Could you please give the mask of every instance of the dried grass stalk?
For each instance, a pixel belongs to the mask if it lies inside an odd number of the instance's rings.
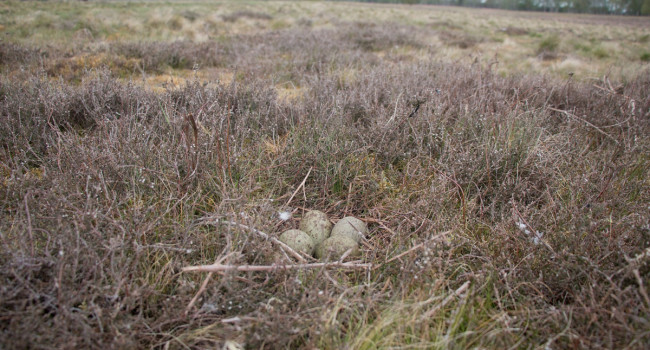
[[[295,264],[290,265],[284,264],[262,265],[227,265],[217,264],[209,265],[189,266],[182,269],[183,272],[193,272],[191,271],[206,272],[233,271],[258,272],[264,271],[267,272],[271,272],[280,270],[299,269],[333,268],[354,269],[371,269],[373,265],[369,263],[360,263],[355,261],[351,262],[342,262],[321,263]]]

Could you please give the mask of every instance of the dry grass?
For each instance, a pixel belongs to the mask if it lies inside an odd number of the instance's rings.
[[[9,40],[0,44],[0,306],[1,347],[12,348],[324,348],[644,348],[649,342],[650,206],[650,74],[639,59],[648,25],[594,16],[563,16],[555,23],[543,14],[525,14],[525,22],[508,12],[429,7],[375,6],[348,3],[274,2],[173,3],[155,7],[142,4],[3,3],[1,20]],[[214,263],[238,266],[272,264],[277,249],[271,241],[237,225],[205,225],[206,218],[236,222],[275,235],[296,226],[305,209],[317,208],[336,218],[352,215],[365,219],[370,229],[360,262],[374,265],[372,269],[351,270],[334,268],[215,272],[194,305],[192,301],[205,280],[205,274],[182,272],[184,266]],[[95,25],[85,37],[70,22],[82,18]],[[43,43],[42,30],[60,29],[50,46]],[[592,52],[616,44],[626,48],[603,55]],[[276,213],[291,209],[295,218],[283,223]],[[580,70],[582,59],[593,54],[589,73]],[[608,43],[583,39],[595,35],[611,35]],[[604,21],[611,24],[607,32],[592,30]]]

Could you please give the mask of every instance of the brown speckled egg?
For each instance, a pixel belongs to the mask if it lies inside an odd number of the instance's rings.
[[[355,240],[358,243],[361,239],[368,232],[367,226],[364,222],[354,217],[348,216],[338,221],[332,230],[331,236],[336,236],[343,235]]]
[[[333,224],[328,219],[326,214],[320,211],[316,210],[308,211],[301,220],[299,228],[306,233],[311,236],[315,244],[319,244],[331,235],[330,234]]]
[[[313,239],[306,233],[300,230],[292,229],[287,231],[286,231],[280,235],[279,240],[286,244],[293,249],[304,253],[310,255],[312,254],[315,246]]]
[[[320,259],[322,258],[332,260],[338,260],[344,253],[350,249],[352,249],[350,256],[356,256],[360,253],[357,242],[347,236],[331,236],[325,240],[320,244],[316,248],[315,253],[315,257]]]

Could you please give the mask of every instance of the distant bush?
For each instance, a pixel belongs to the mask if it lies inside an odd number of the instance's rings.
[[[541,41],[538,46],[538,53],[547,52],[555,52],[559,45],[560,41],[560,39],[555,35],[546,38]]]
[[[200,14],[197,12],[193,10],[186,10],[181,13],[181,16],[191,22],[193,22],[200,17]]]
[[[391,24],[377,25],[370,22],[357,22],[350,26],[344,26],[345,39],[351,42],[356,46],[366,51],[379,51],[388,49],[397,46],[402,46],[406,45],[416,47],[420,46],[413,31],[409,30],[404,27]]]
[[[541,58],[545,60],[550,59],[556,59],[557,55],[556,51],[559,46],[560,42],[560,38],[556,35],[552,35],[545,38],[540,42],[538,46],[537,53]]]
[[[650,61],[650,52],[645,52],[640,55],[640,60],[646,62]]]
[[[273,18],[271,15],[264,13],[245,10],[246,11],[238,11],[231,14],[226,15],[222,16],[222,19],[227,22],[234,22],[241,18],[245,18],[265,20],[270,20]]]
[[[597,47],[593,52],[594,56],[595,56],[598,58],[604,58],[609,57],[609,54],[607,50],[601,47]]]
[[[509,26],[505,28],[503,28],[500,30],[506,34],[514,36],[526,35],[529,34],[529,31],[523,28]]]
[[[128,58],[137,58],[141,60],[142,68],[148,71],[161,71],[166,67],[170,67],[176,69],[191,69],[196,64],[203,66],[218,66],[225,61],[224,55],[226,55],[228,50],[225,45],[212,42],[208,42],[199,44],[195,44],[188,41],[177,41],[173,42],[131,43],[120,43],[113,46],[111,50],[118,55],[122,55]]]
[[[445,43],[452,46],[456,46],[462,49],[470,48],[476,45],[482,41],[482,39],[472,35],[466,34],[465,32],[461,32],[441,31],[439,35],[440,39]]]
[[[36,58],[41,57],[46,55],[39,50],[29,48],[10,43],[0,42],[0,65],[3,65],[17,63],[26,63]]]

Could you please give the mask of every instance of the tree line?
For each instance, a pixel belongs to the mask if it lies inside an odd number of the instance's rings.
[[[356,0],[354,1],[369,2],[394,3],[449,5],[473,7],[495,8],[513,10],[554,12],[587,13],[598,14],[641,15],[650,15],[650,0]]]

